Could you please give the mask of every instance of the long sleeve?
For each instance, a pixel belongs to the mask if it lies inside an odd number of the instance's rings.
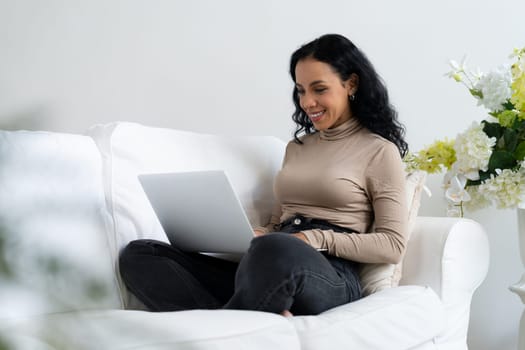
[[[273,207],[272,213],[269,222],[263,226],[258,227],[254,228],[265,233],[274,232],[279,228],[277,226],[281,223],[280,218],[282,214],[281,208],[280,204],[276,202]]]
[[[330,230],[313,230],[303,231],[312,247],[327,249],[329,254],[360,262],[375,263],[396,263],[401,260],[407,242],[407,226],[408,214],[405,189],[405,174],[399,151],[393,143],[361,127],[354,119],[327,134],[318,133],[304,137],[302,145],[291,141],[287,148],[285,161],[276,178],[275,192],[282,209],[281,221],[298,213],[307,217],[323,219],[331,223],[359,232],[358,234],[337,233]]]
[[[311,245],[317,248],[326,248],[330,254],[359,262],[376,263],[398,263],[401,259],[406,248],[408,211],[407,210],[405,188],[405,177],[399,153],[393,148],[386,148],[374,158],[367,169],[365,190],[369,195],[374,214],[374,225],[370,226],[371,232],[362,232],[358,234],[346,234],[334,232],[330,230],[312,230],[304,232]]]

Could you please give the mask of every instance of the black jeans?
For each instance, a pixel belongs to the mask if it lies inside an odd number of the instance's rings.
[[[297,315],[317,314],[333,307],[359,299],[362,295],[358,275],[358,264],[354,262],[319,252],[299,239],[288,234],[311,228],[330,229],[337,230],[335,226],[317,220],[315,223],[307,222],[302,217],[303,221],[292,221],[280,227],[281,232],[271,233],[253,239],[249,249],[239,263],[230,262],[201,254],[184,252],[168,244],[152,240],[138,240],[130,242],[123,250],[120,257],[120,271],[123,279],[129,290],[153,311],[163,311],[197,309],[216,309],[220,308],[258,310],[279,313],[286,309]]]

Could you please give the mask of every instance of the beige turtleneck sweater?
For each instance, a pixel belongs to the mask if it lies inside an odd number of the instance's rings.
[[[316,229],[303,232],[313,247],[327,249],[329,254],[359,262],[370,263],[396,263],[400,261],[405,249],[407,238],[407,213],[405,189],[405,174],[398,148],[389,141],[361,126],[357,119],[353,118],[335,128],[302,137],[303,145],[291,141],[287,146],[282,168],[277,174],[274,185],[275,196],[278,204],[272,216],[271,223],[266,226],[270,231],[275,229],[275,225],[296,214],[312,218],[324,219],[333,224],[353,229],[361,234],[348,234]]]

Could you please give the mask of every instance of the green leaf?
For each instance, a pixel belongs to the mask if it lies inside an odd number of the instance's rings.
[[[494,137],[499,140],[502,135],[502,128],[500,124],[496,123],[492,123],[484,121],[483,123],[482,121],[483,126],[483,130],[487,136],[492,137]]]
[[[525,159],[525,141],[521,141],[514,152],[514,158],[518,161]]]
[[[483,180],[467,180],[466,185],[466,187],[475,186],[480,185],[482,181]]]
[[[518,115],[514,120],[512,127],[512,129],[519,131],[523,131],[525,128],[525,121],[520,119]]]
[[[503,105],[503,106],[505,109],[506,110],[514,110],[515,108],[514,104],[509,100],[507,100]]]
[[[490,176],[491,172],[487,171],[488,172],[480,171],[479,172],[479,179],[477,180],[467,180],[466,186],[468,187],[471,186],[475,186],[479,185],[484,181],[490,178]]]
[[[514,130],[507,128],[504,131],[503,135],[504,143],[504,149],[509,152],[514,152],[518,143],[518,135]]]
[[[488,168],[489,166],[489,172],[493,172],[496,169],[502,169],[513,168],[516,164],[516,160],[513,155],[513,154],[507,151],[499,150],[495,150],[492,154],[489,160]]]
[[[489,171],[485,172],[481,171],[479,172],[480,180],[479,178],[480,184],[483,180],[484,181],[490,178],[490,174],[491,174]]]
[[[470,92],[473,96],[478,97],[481,99],[483,98],[483,94],[482,94],[481,90],[471,89],[469,89]]]

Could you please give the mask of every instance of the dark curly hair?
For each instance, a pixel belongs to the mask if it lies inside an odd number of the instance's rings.
[[[296,83],[295,69],[298,62],[310,57],[330,65],[343,81],[348,80],[352,74],[357,74],[359,84],[353,100],[349,99],[353,114],[364,127],[392,142],[397,146],[402,157],[408,152],[408,143],[404,140],[405,128],[398,120],[396,111],[389,101],[388,93],[385,85],[366,56],[346,37],[336,34],[326,34],[302,46],[292,54],[290,64],[290,72],[292,79]],[[293,121],[297,124],[294,136],[296,142],[301,143],[299,135],[303,133],[310,134],[317,132],[311,120],[300,106],[297,87],[293,89],[293,101],[296,109],[292,116]]]

